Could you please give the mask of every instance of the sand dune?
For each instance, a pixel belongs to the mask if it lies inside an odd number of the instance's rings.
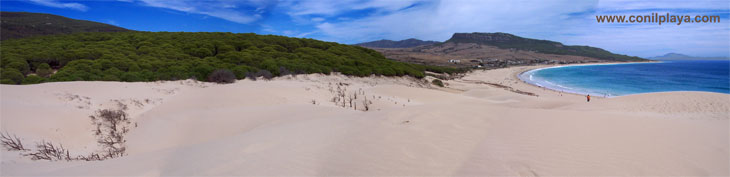
[[[511,176],[582,175],[682,175],[725,176],[730,175],[729,129],[730,95],[699,92],[675,92],[643,94],[612,98],[597,98],[587,104],[581,95],[563,94],[525,84],[514,77],[517,73],[535,67],[516,67],[471,73],[463,78],[446,82],[449,88],[435,88],[422,81],[404,78],[352,78],[339,75],[304,75],[280,78],[270,81],[241,81],[227,85],[182,81],[142,83],[92,82],[72,82],[17,86],[0,85],[0,127],[2,131],[17,135],[29,147],[42,140],[63,144],[73,156],[98,151],[89,116],[99,109],[118,109],[126,105],[133,126],[126,136],[126,156],[102,161],[33,161],[16,151],[1,150],[1,176],[50,175],[83,176],[118,175],[126,176],[257,175],[429,175],[462,176],[507,175]],[[339,87],[348,98],[353,95],[354,105],[332,102]],[[474,81],[494,83],[539,95],[531,96]],[[370,103],[365,112],[364,103]]]

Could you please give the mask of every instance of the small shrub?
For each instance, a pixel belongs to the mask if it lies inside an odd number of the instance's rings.
[[[47,63],[41,63],[36,69],[36,74],[39,76],[43,77],[47,77],[51,75],[53,71]]]
[[[273,78],[275,76],[272,73],[267,70],[260,70],[255,74],[258,76],[262,76],[265,80],[269,80]]]
[[[123,136],[129,131],[128,127],[131,123],[128,118],[126,113],[122,110],[115,110],[106,109],[97,111],[96,115],[89,116],[96,127],[93,135],[97,136],[97,141],[104,149],[105,154],[101,154],[103,159],[119,157],[124,155],[126,148],[124,144],[126,141]]]
[[[126,72],[122,74],[121,80],[127,82],[135,82],[146,81],[146,80],[142,75],[141,73],[137,72]]]
[[[436,85],[440,87],[444,87],[444,86],[443,82],[439,79],[434,79],[432,82],[432,84]]]
[[[269,80],[273,78],[274,77],[272,73],[267,70],[260,70],[254,73],[252,72],[248,72],[245,77],[255,81],[258,77],[262,77],[266,80]]]
[[[31,75],[27,77],[22,81],[22,84],[26,85],[27,84],[36,84],[44,82],[44,78],[35,75]]]
[[[27,62],[23,61],[11,61],[10,63],[3,67],[7,68],[11,68],[16,69],[22,73],[23,74],[27,74],[30,72],[30,68]]]
[[[9,79],[1,79],[0,82],[0,84],[7,84],[9,85],[16,84],[15,82]]]
[[[51,161],[60,160],[64,160],[68,161],[73,160],[70,156],[70,152],[61,145],[60,144],[57,146],[50,142],[42,141],[42,142],[37,144],[36,146],[37,150],[34,152],[27,154],[29,157],[30,155],[32,160],[47,160]]]
[[[6,133],[0,133],[0,141],[4,147],[8,150],[17,151],[26,151],[29,150],[25,148],[20,140],[21,139],[14,135],[12,137],[9,133],[5,132]]]
[[[245,78],[247,78],[253,81],[256,81],[257,79],[254,72],[246,72],[245,74]]]
[[[254,68],[244,65],[240,65],[235,67],[232,69],[232,72],[236,75],[237,79],[245,79],[248,73],[255,70]]]
[[[236,79],[236,76],[232,71],[224,69],[219,69],[214,71],[208,76],[208,80],[209,82],[224,83],[234,83]]]
[[[5,79],[12,81],[12,84],[19,84],[23,81],[24,77],[24,76],[21,72],[16,69],[12,68],[5,68],[7,69],[3,69],[2,73],[0,73],[0,78]],[[6,82],[5,80],[4,82]]]
[[[279,67],[279,72],[280,76],[293,75],[295,75],[295,73],[291,71],[284,67]]]

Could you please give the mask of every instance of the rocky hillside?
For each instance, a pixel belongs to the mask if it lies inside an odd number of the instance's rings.
[[[446,42],[461,43],[473,43],[494,46],[503,49],[512,49],[530,51],[547,54],[568,55],[582,56],[600,59],[610,61],[643,61],[644,59],[637,57],[611,53],[611,52],[599,48],[587,46],[574,46],[564,45],[558,42],[525,38],[506,33],[456,33]]]
[[[114,32],[129,31],[131,30],[107,24],[83,20],[78,20],[60,16],[50,14],[23,12],[0,12],[0,39],[3,40],[43,35],[66,34],[84,32]]]
[[[408,48],[372,48],[382,53],[387,58],[412,63],[417,63],[431,65],[451,66],[460,67],[474,67],[495,68],[519,65],[544,64],[576,63],[599,62],[634,61],[646,61],[641,58],[612,53],[602,49],[588,46],[568,46],[558,42],[525,38],[506,33],[455,33],[452,38],[442,43],[437,43]]]
[[[362,43],[356,44],[355,45],[364,47],[375,48],[407,48],[425,45],[430,45],[435,44],[440,42],[432,41],[425,41],[417,39],[411,38],[409,39],[399,41],[385,40],[381,40]]]

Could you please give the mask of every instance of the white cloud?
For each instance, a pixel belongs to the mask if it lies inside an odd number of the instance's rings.
[[[408,7],[416,3],[424,1],[425,0],[374,0],[370,1],[354,0],[311,0],[307,1],[285,1],[278,5],[282,7],[289,9],[288,13],[293,16],[308,15],[328,15],[326,16],[337,15],[349,11],[355,10],[374,9],[380,11],[388,12],[397,10]]]
[[[317,33],[317,31],[310,31],[312,32],[308,32],[300,33],[294,36],[294,37],[301,38],[306,37],[312,34]]]
[[[506,32],[525,37],[558,41],[570,45],[589,45],[603,48],[613,52],[642,56],[650,56],[668,52],[682,52],[695,55],[727,55],[730,51],[730,26],[725,18],[720,24],[683,24],[678,26],[670,24],[614,24],[596,23],[595,15],[609,15],[632,14],[647,15],[652,12],[691,13],[722,13],[726,19],[730,8],[730,1],[724,0],[690,1],[669,0],[660,2],[635,0],[589,0],[585,1],[561,0],[534,1],[528,0],[383,0],[305,0],[301,1],[237,0],[135,0],[144,5],[209,16],[243,24],[258,23],[261,27],[261,32],[298,37],[306,36],[324,40],[346,43],[354,43],[382,39],[400,40],[410,38],[445,41],[455,32]],[[264,18],[270,10],[274,13],[282,13],[288,15],[291,19]],[[33,0],[41,2],[57,2],[52,0]]]
[[[543,37],[548,35],[539,35],[544,31],[557,30],[577,22],[565,14],[582,12],[595,6],[596,1],[552,1],[548,2],[502,1],[446,0],[448,1],[433,2],[409,9],[380,15],[375,15],[350,21],[321,23],[317,27],[325,34],[332,36],[338,36],[347,41],[359,42],[378,38],[401,39],[412,37],[429,40],[447,40],[454,32],[495,32],[499,31],[526,35],[534,37]],[[533,33],[537,31],[541,33]]]
[[[584,31],[578,37],[567,37],[561,38],[568,43],[586,43],[615,52],[646,57],[658,56],[670,52],[674,52],[697,56],[730,56],[730,21],[723,19],[718,23],[683,23],[679,25],[675,23],[664,23],[660,25],[655,23],[624,24],[596,23],[595,15],[650,15],[654,13],[676,15],[718,15],[726,19],[730,6],[730,1],[662,1],[661,3],[640,1],[622,0],[620,1],[601,1],[594,15],[587,17],[591,22],[579,28]]]
[[[107,20],[107,23],[115,26],[120,26],[120,24],[113,20]]]
[[[40,5],[57,8],[65,8],[77,10],[81,11],[85,11],[88,10],[88,7],[82,4],[78,3],[65,3],[59,2],[55,0],[29,0],[32,2]]]
[[[574,44],[579,44],[581,43],[603,48],[614,52],[645,57],[659,56],[671,52],[675,52],[695,56],[727,56],[730,51],[730,22],[726,21],[721,21],[721,23],[685,23],[678,25],[669,23],[660,25],[651,23],[643,24],[608,24],[590,23],[590,25],[583,28],[585,31],[574,37],[563,37],[560,39],[567,43]]]
[[[721,23],[709,24],[683,24],[678,26],[674,24],[600,24],[596,22],[595,15],[612,15],[630,13],[662,12],[693,13],[724,13],[724,19],[730,7],[730,1],[674,1],[648,2],[636,0],[606,1],[565,1],[561,0],[535,1],[450,0],[422,1],[332,1],[316,0],[312,2],[292,3],[297,7],[292,7],[288,13],[295,18],[303,16],[328,16],[328,19],[342,19],[340,20],[324,20],[315,24],[320,39],[346,43],[354,43],[382,39],[400,40],[410,38],[443,41],[451,37],[455,32],[506,32],[526,37],[558,41],[571,45],[589,45],[603,48],[613,52],[644,57],[658,55],[669,52],[680,52],[699,56],[728,55],[730,50],[730,26],[725,18]],[[352,16],[347,14],[365,8],[374,8],[376,13],[369,13],[362,16]],[[390,5],[386,2],[397,2]]]
[[[261,18],[261,13],[265,12],[265,7],[268,2],[264,1],[246,0],[248,1],[238,0],[216,0],[204,1],[182,0],[140,0],[144,5],[175,10],[190,13],[206,15],[238,23],[245,24],[253,22]],[[243,11],[241,7],[245,8]],[[252,10],[245,10],[247,9],[254,9]]]

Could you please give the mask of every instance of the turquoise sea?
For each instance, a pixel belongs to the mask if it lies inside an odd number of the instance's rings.
[[[520,79],[529,83],[555,90],[573,93],[612,97],[633,94],[655,92],[678,91],[700,91],[730,94],[730,61],[725,60],[721,61],[701,61],[694,60],[690,61],[668,61],[648,63],[608,64],[564,66],[536,69],[519,74]]]

